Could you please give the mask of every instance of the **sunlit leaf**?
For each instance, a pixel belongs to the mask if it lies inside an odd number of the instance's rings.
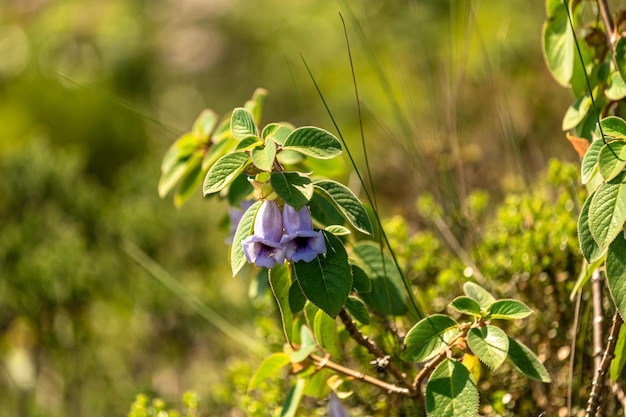
[[[197,152],[197,154],[190,158],[187,169],[180,181],[179,187],[177,189],[174,198],[174,203],[176,207],[181,207],[196,191],[201,184],[203,179],[202,160],[203,157],[202,152]]]
[[[342,356],[337,330],[337,325],[334,319],[330,317],[323,311],[319,310],[315,316],[313,326],[316,337],[321,347],[334,358],[341,358]]]
[[[626,218],[626,176],[622,173],[615,178],[607,183],[601,184],[593,196],[591,202],[589,209],[589,225],[591,233],[600,248],[606,248],[623,229]]]
[[[301,127],[296,129],[288,136],[283,145],[283,148],[296,151],[309,156],[321,159],[330,159],[342,153],[341,143],[334,135],[320,128],[314,127]]]
[[[280,416],[283,417],[295,417],[297,409],[302,398],[304,388],[306,384],[306,380],[303,378],[298,378],[295,385],[291,388],[283,405]]]
[[[491,319],[498,319],[511,320],[527,318],[533,311],[520,301],[508,299],[498,300],[490,305],[487,310]]]
[[[605,251],[600,248],[591,233],[589,226],[589,209],[594,193],[592,193],[586,199],[581,210],[578,221],[578,239],[581,251],[588,263],[592,263],[599,259],[604,255]]]
[[[205,178],[203,185],[203,192],[204,196],[217,192],[229,185],[229,183],[243,171],[249,162],[249,157],[247,153],[243,152],[235,152],[225,155],[217,160],[213,166],[209,170]]]
[[[622,325],[619,333],[614,352],[615,356],[611,362],[610,371],[610,375],[611,383],[615,383],[619,379],[626,364],[626,326]]]
[[[492,370],[496,370],[504,361],[507,358],[509,345],[509,341],[506,333],[496,326],[489,325],[478,328],[472,328],[468,334],[467,339],[468,346],[477,357]]]
[[[443,350],[447,345],[458,333],[458,323],[451,318],[447,316],[439,314],[435,314],[421,320],[411,328],[405,337],[404,342],[406,348],[402,351],[401,356],[403,360],[410,362],[422,362],[431,358]]]
[[[213,110],[209,109],[204,109],[194,122],[192,128],[192,132],[196,134],[200,139],[207,140],[215,128],[218,122],[219,116]]]
[[[264,145],[259,146],[252,149],[251,153],[251,157],[254,165],[261,170],[266,171],[271,171],[274,164],[276,153],[276,145],[271,139],[267,139]]]
[[[623,171],[626,164],[626,142],[619,140],[615,140],[609,142],[601,148],[598,158],[598,164],[600,173],[606,182],[610,181]]]
[[[584,156],[581,165],[581,180],[583,184],[587,184],[593,175],[595,171],[598,164],[598,158],[600,151],[604,145],[604,142],[601,140],[597,140],[591,143]]]
[[[620,73],[616,71],[613,71],[610,77],[608,88],[605,89],[605,94],[608,99],[612,101],[618,101],[626,97],[626,84]]]
[[[451,307],[460,312],[469,315],[480,316],[481,312],[481,308],[479,304],[474,299],[464,296],[455,298],[450,304],[450,308]]]
[[[258,387],[263,382],[271,378],[276,378],[280,370],[281,369],[291,363],[290,357],[285,353],[273,353],[262,361],[250,380],[247,390],[251,391]]]
[[[581,97],[573,104],[568,108],[565,114],[562,124],[562,129],[567,130],[572,129],[578,125],[584,120],[588,113],[591,107],[592,103],[591,97],[588,95],[586,95]]]
[[[335,181],[329,180],[321,180],[314,183],[316,191],[319,192],[322,197],[327,198],[338,208],[349,223],[356,229],[366,234],[373,234],[372,225],[365,209],[359,200],[349,188]]]
[[[487,291],[481,287],[477,284],[472,282],[466,282],[463,286],[464,291],[466,295],[475,301],[479,304],[481,308],[486,309],[494,302],[496,301],[494,297]]]
[[[232,135],[238,140],[242,140],[250,136],[258,136],[258,131],[253,114],[248,110],[244,108],[237,108],[233,110],[231,117],[231,123],[230,127]]]
[[[626,41],[623,37],[619,37],[619,39],[615,45],[614,51],[614,55],[615,61],[617,65],[617,68],[623,80],[626,80]]]
[[[283,199],[285,203],[289,204],[297,210],[300,210],[303,206],[307,205],[312,196],[314,191],[314,187],[309,177],[298,172],[272,172],[270,179],[272,187],[276,194]]]
[[[262,202],[261,201],[257,201],[248,208],[242,216],[235,233],[231,250],[231,268],[233,276],[235,276],[247,262],[242,245],[243,240],[252,234],[255,215]]]
[[[618,139],[626,139],[626,121],[620,117],[612,116],[604,118],[600,121],[600,125],[602,129],[603,134],[606,136]]]
[[[551,382],[551,377],[544,366],[530,349],[523,344],[509,337],[509,348],[508,359],[514,364],[516,368],[526,376],[530,378],[538,381],[547,383]]]
[[[428,417],[476,417],[478,411],[479,397],[476,385],[469,372],[462,363],[453,359],[445,359],[442,363],[438,365],[429,378],[426,388],[426,393],[425,404]]]
[[[626,240],[621,233],[609,246],[606,258],[606,279],[611,295],[619,313],[622,317],[626,317]]]
[[[291,309],[289,297],[291,282],[289,275],[289,269],[287,265],[283,265],[281,266],[277,266],[269,270],[264,269],[267,273],[271,289],[278,306],[281,318],[283,329],[287,342],[293,343],[292,330],[293,314]]]
[[[569,24],[568,13],[565,5],[562,2],[558,5],[554,4],[551,11],[551,14],[543,27],[543,40],[542,44],[545,59],[551,73],[558,82],[563,86],[567,87],[572,77],[574,66],[574,38]]]

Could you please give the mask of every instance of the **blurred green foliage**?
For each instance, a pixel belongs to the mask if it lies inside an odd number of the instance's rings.
[[[248,299],[248,284],[230,277],[221,221],[226,208],[194,197],[181,212],[156,196],[160,156],[205,106],[221,114],[240,104],[258,85],[269,89],[265,118],[333,128],[299,57],[305,57],[352,149],[358,150],[359,125],[339,11],[346,20],[364,114],[364,124],[377,192],[387,211],[405,216],[391,220],[400,254],[425,306],[434,313],[459,292],[466,268],[427,217],[415,215],[415,196],[428,190],[433,201],[421,209],[438,210],[498,294],[521,297],[538,311],[533,326],[525,329],[529,346],[560,345],[568,320],[544,309],[543,294],[553,297],[562,313],[571,307],[566,298],[579,261],[569,223],[576,218],[576,198],[569,204],[560,182],[558,192],[545,185],[545,195],[509,194],[495,222],[488,221],[509,184],[533,177],[550,154],[566,160],[575,156],[559,138],[560,117],[570,98],[550,81],[538,48],[544,9],[523,0],[497,3],[390,1],[377,4],[322,0],[287,3],[274,0],[248,1],[11,0],[0,3],[0,310],[0,415],[45,416],[124,415],[139,391],[175,402],[187,388],[199,392],[200,408],[214,415],[264,415],[282,401],[280,385],[248,396],[244,387],[259,360],[247,347],[225,336],[131,259],[122,247],[129,240],[174,275],[190,293],[222,314],[235,325],[279,351],[282,341],[273,302],[264,291]],[[371,415],[393,407],[377,391],[362,387],[348,405]],[[507,235],[521,246],[513,254]],[[492,386],[493,408],[501,392]],[[161,406],[141,399],[143,409]],[[368,355],[357,350],[357,358],[367,364]],[[559,221],[561,232],[550,226]]]

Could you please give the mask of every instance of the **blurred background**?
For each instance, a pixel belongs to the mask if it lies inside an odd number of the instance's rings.
[[[561,119],[572,98],[547,73],[539,43],[545,14],[543,1],[512,0],[505,2],[414,0],[375,2],[343,0],[148,0],[3,0],[0,4],[0,416],[124,416],[137,393],[144,392],[174,401],[187,389],[197,390],[209,415],[240,415],[247,377],[261,360],[262,348],[216,328],[213,316],[193,309],[193,299],[205,304],[258,342],[280,350],[282,334],[273,321],[274,307],[269,297],[251,297],[247,279],[230,277],[224,202],[202,200],[200,193],[180,209],[157,197],[160,159],[167,148],[207,106],[223,114],[244,103],[258,86],[269,90],[263,122],[288,121],[296,125],[312,124],[336,132],[302,60],[307,63],[344,137],[363,167],[358,114],[342,20],[346,25],[361,102],[362,120],[371,168],[384,216],[401,215],[410,220],[409,228],[421,228],[414,201],[422,192],[430,192],[447,213],[462,212],[465,199],[475,189],[485,190],[495,204],[508,189],[528,187],[550,158],[578,159],[560,131]],[[173,292],[131,254],[144,253],[179,283],[184,293]],[[451,222],[452,231],[460,234],[467,225]]]

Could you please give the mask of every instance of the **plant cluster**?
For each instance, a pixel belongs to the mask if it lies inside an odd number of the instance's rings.
[[[342,153],[341,141],[325,130],[314,127],[295,128],[287,123],[271,123],[260,130],[259,123],[265,91],[257,90],[251,100],[220,121],[210,109],[200,115],[191,131],[181,136],[168,150],[163,160],[159,192],[163,196],[178,185],[174,201],[180,205],[201,182],[205,197],[222,196],[232,207],[231,268],[234,276],[250,263],[262,268],[256,279],[267,280],[278,307],[285,337],[285,352],[272,354],[264,360],[250,382],[250,390],[288,365],[296,379],[282,407],[282,415],[294,415],[304,395],[325,398],[333,391],[345,398],[344,382],[356,380],[375,386],[413,410],[424,407],[428,416],[474,416],[478,410],[477,370],[481,361],[495,371],[507,359],[526,376],[544,382],[551,381],[547,371],[532,351],[494,324],[492,320],[520,320],[531,314],[531,310],[519,301],[508,299],[498,300],[477,284],[467,283],[463,286],[465,295],[454,299],[450,307],[469,318],[460,322],[448,315],[440,314],[425,316],[416,301],[413,288],[401,270],[393,250],[384,250],[389,243],[383,228],[374,229],[365,206],[350,189],[338,182],[323,177],[323,169],[311,170],[310,160],[331,159]],[[377,372],[394,380],[373,376],[339,362],[349,354],[346,345],[350,340],[367,351]],[[339,401],[331,394],[330,408],[342,410]],[[403,335],[397,328],[409,324],[410,330]],[[364,332],[378,326],[375,338]],[[378,212],[371,206],[372,213],[379,224]]]

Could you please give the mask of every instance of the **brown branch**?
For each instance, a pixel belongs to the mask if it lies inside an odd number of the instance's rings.
[[[337,372],[355,379],[363,381],[383,389],[390,393],[400,394],[410,396],[416,396],[415,392],[411,391],[410,389],[392,384],[386,382],[338,364],[329,360],[328,357],[321,357],[312,353],[309,357],[319,369],[326,368],[333,370]]]
[[[594,417],[597,415],[601,405],[600,402],[600,395],[602,391],[603,380],[605,375],[614,356],[615,347],[620,329],[623,323],[623,318],[616,312],[613,318],[613,322],[602,359],[600,367],[595,374],[592,384],[591,392],[588,401],[585,417]]]
[[[593,273],[591,278],[592,284],[592,297],[593,319],[593,346],[594,368],[594,373],[597,373],[600,368],[602,360],[604,342],[603,341],[604,337],[603,332],[604,314],[602,306],[603,280],[602,272],[597,268]]]
[[[440,363],[447,357],[450,351],[451,347],[455,345],[459,340],[466,337],[471,325],[461,324],[461,333],[456,336],[453,340],[448,343],[448,346],[433,359],[425,365],[416,377],[413,383],[414,388],[417,390],[423,381],[434,369]]]
[[[613,55],[614,48],[612,47],[617,39],[615,28],[607,0],[598,0],[598,5],[607,33],[607,44],[609,48]]]
[[[383,359],[388,356],[385,352],[381,349],[370,339],[362,334],[349,314],[342,308],[340,311],[339,315],[346,329],[352,338],[360,345],[364,347],[373,355],[378,359]],[[417,395],[419,392],[411,383],[404,373],[401,372],[392,362],[388,362],[385,369],[394,376],[399,383],[400,383],[410,391],[412,395]]]

